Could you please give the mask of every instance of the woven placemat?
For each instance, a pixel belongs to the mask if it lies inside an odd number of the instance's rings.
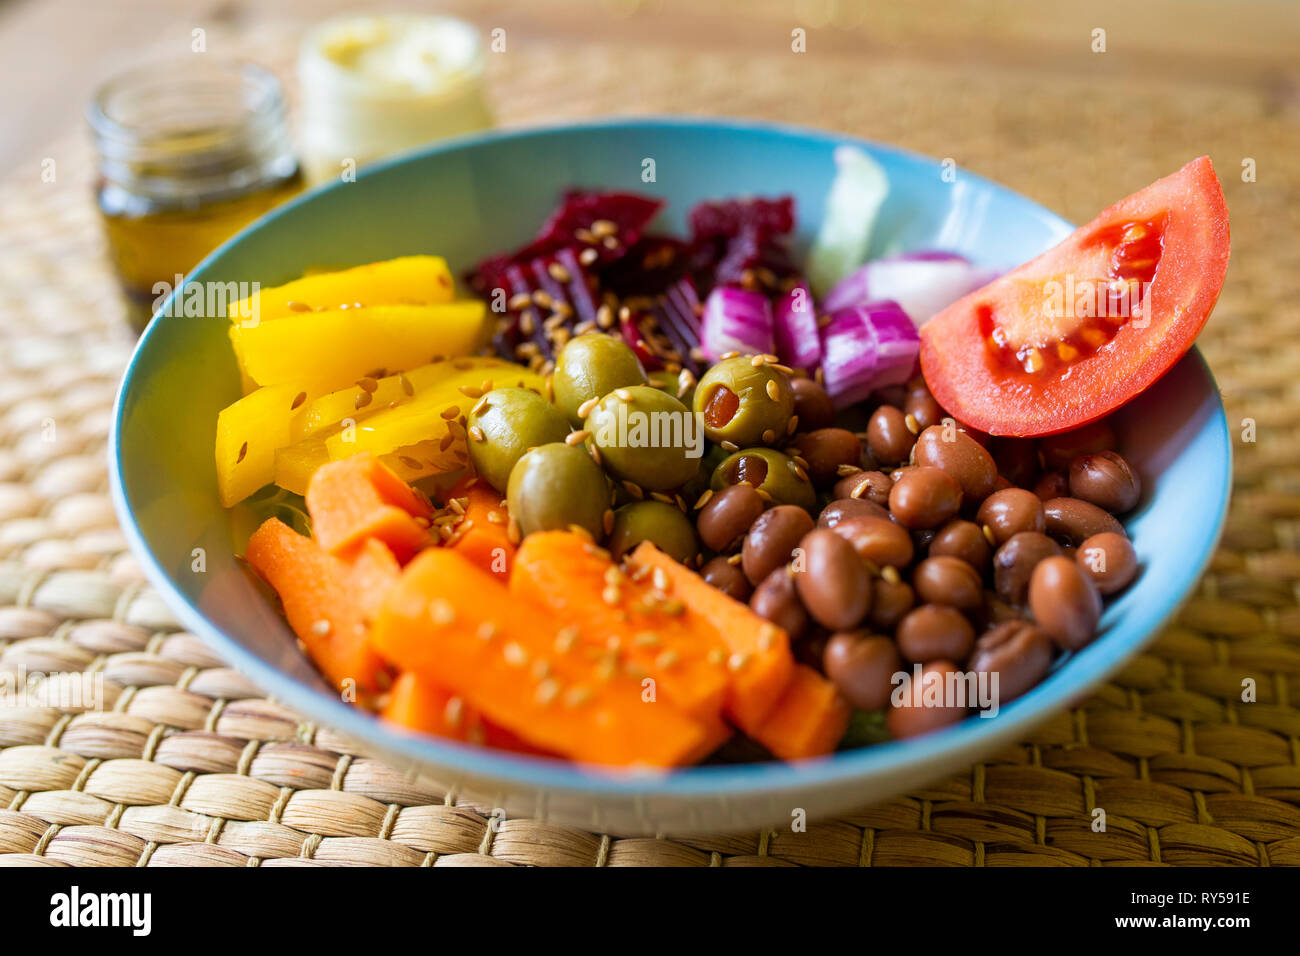
[[[49,675],[32,707],[0,707],[0,863],[51,865],[908,864],[986,865],[1300,864],[1300,711],[1289,683],[1300,674],[1297,531],[1300,520],[1300,308],[1300,126],[1268,92],[1251,86],[1133,84],[1108,72],[1062,79],[842,55],[791,55],[787,29],[760,51],[704,53],[684,45],[535,42],[517,36],[490,68],[503,123],[576,116],[684,111],[813,123],[943,156],[1013,186],[1076,220],[1206,151],[1217,162],[1231,207],[1234,251],[1228,284],[1201,344],[1224,392],[1236,451],[1235,497],[1223,543],[1206,578],[1174,624],[1111,683],[1000,755],[919,792],[808,829],[674,840],[617,839],[519,818],[489,827],[489,811],[409,780],[328,730],[305,722],[260,692],[177,625],[128,555],[106,496],[104,442],[114,387],[129,350],[93,211],[88,160],[79,134],[49,149],[58,175],[43,182],[35,165],[0,188],[0,509],[0,671]],[[222,41],[283,71],[298,26],[223,34]],[[73,684],[99,681],[103,710],[59,706]],[[1255,681],[1257,700],[1242,702],[1244,679]],[[1256,182],[1240,178],[1245,159],[1254,159]],[[1097,807],[1107,811],[1104,833],[1092,830]]]

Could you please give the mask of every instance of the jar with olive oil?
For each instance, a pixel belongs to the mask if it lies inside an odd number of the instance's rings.
[[[130,322],[139,332],[181,277],[237,230],[301,190],[301,179],[286,120],[286,107],[279,82],[267,71],[249,64],[209,61],[204,55],[134,70],[113,79],[99,90],[87,110],[98,156],[97,201],[103,217],[109,251],[126,296]]]

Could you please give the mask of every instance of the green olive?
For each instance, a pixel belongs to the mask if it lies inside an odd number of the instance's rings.
[[[477,474],[499,491],[506,490],[511,471],[518,460],[529,448],[562,441],[570,431],[568,421],[560,411],[535,392],[517,387],[504,387],[491,390],[474,406],[467,418],[469,456]]]
[[[620,558],[643,541],[650,541],[658,548],[678,561],[683,563],[699,554],[699,544],[692,521],[678,507],[658,501],[645,500],[633,502],[617,509],[614,514],[614,521],[607,545],[615,558]]]
[[[648,378],[635,354],[621,339],[603,333],[595,332],[576,337],[567,342],[558,357],[553,376],[554,402],[573,426],[578,427],[583,419],[577,411],[588,401],[602,397],[616,388],[645,384]]]
[[[751,356],[737,356],[722,361],[710,368],[700,380],[694,394],[694,409],[703,414],[706,433],[710,440],[720,443],[728,442],[737,447],[747,447],[761,444],[772,445],[786,438],[794,407],[794,395],[788,375],[761,360],[756,366]]]
[[[605,396],[590,410],[583,424],[598,452],[604,467],[617,479],[633,482],[646,491],[661,491],[676,488],[697,474],[706,443],[696,415],[674,397],[647,385],[616,389]]]
[[[817,499],[814,487],[805,475],[801,477],[799,466],[788,456],[779,450],[763,447],[755,447],[736,452],[724,460],[713,472],[710,487],[715,491],[746,481],[761,492],[768,494],[775,503],[795,505],[811,511],[816,505]]]
[[[520,457],[510,474],[507,495],[509,513],[518,523],[524,535],[546,530],[563,530],[575,525],[584,529],[596,539],[603,537],[603,517],[609,502],[609,490],[606,476],[582,447],[558,442],[535,447]]]
[[[695,381],[689,372],[681,373],[674,373],[663,370],[656,370],[648,373],[648,384],[675,397],[688,408],[692,408],[695,389]]]

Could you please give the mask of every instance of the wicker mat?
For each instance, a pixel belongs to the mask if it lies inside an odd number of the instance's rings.
[[[0,670],[57,675],[40,686],[53,704],[66,683],[103,678],[104,710],[0,707],[0,862],[91,865],[841,864],[1060,865],[1300,863],[1300,701],[1289,684],[1300,676],[1297,529],[1300,524],[1300,307],[1300,126],[1266,95],[1242,85],[1164,87],[1147,78],[1139,98],[1121,77],[1104,74],[1052,80],[1009,72],[950,73],[928,64],[838,56],[791,56],[782,40],[765,52],[703,54],[666,46],[516,44],[492,64],[492,82],[503,123],[614,113],[690,111],[819,124],[940,155],[1018,188],[1076,220],[1205,151],[1218,163],[1233,216],[1233,264],[1217,313],[1200,342],[1225,393],[1236,444],[1236,492],[1225,538],[1208,575],[1174,624],[1114,681],[1016,746],[929,788],[807,829],[681,840],[615,839],[518,818],[490,828],[484,810],[418,785],[266,697],[176,624],[126,551],[106,495],[104,444],[114,387],[130,348],[103,259],[80,134],[50,148],[58,177],[44,183],[33,165],[0,189],[0,549]],[[225,38],[251,56],[283,69],[296,34],[285,28]],[[1242,159],[1254,158],[1258,181],[1242,182]],[[1094,807],[1107,811],[1106,832],[1091,830]],[[1257,701],[1242,703],[1243,679],[1256,681]]]

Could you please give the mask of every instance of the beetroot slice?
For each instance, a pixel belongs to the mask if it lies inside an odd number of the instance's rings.
[[[607,263],[619,259],[637,242],[646,226],[664,204],[659,200],[630,193],[569,190],[563,195],[561,203],[545,222],[534,240],[514,252],[488,257],[467,274],[469,285],[482,295],[490,295],[492,289],[503,286],[500,280],[508,263],[521,264],[553,255],[566,248],[585,261]],[[581,255],[587,249],[595,250],[594,257]]]
[[[628,251],[626,255],[604,266],[600,272],[601,288],[621,297],[634,296],[654,296],[664,291],[687,271],[690,265],[689,256],[691,248],[688,244],[674,237],[658,235],[643,235]]]
[[[655,371],[663,368],[663,363],[659,356],[652,350],[641,327],[646,318],[645,313],[632,313],[619,318],[619,331],[624,341],[635,354],[646,371]]]
[[[699,203],[690,210],[689,219],[693,240],[697,242],[716,239],[732,239],[744,232],[750,232],[760,244],[775,236],[787,234],[793,229],[795,218],[793,197],[784,196],[774,199],[757,198]]]

